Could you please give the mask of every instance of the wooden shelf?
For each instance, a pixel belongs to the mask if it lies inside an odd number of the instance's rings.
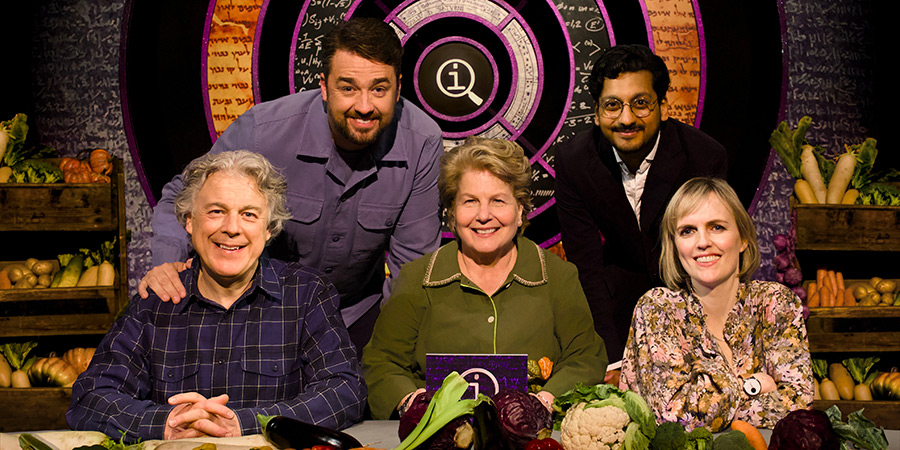
[[[848,306],[846,307],[822,307],[810,308],[809,318],[885,318],[900,317],[900,306]]]
[[[69,429],[65,419],[65,414],[71,403],[72,393],[72,388],[0,388],[0,416],[0,432],[10,432]]]
[[[817,266],[843,272],[847,287],[855,281],[851,277],[876,277],[897,278],[900,273],[900,266],[876,262],[895,259],[900,255],[900,207],[843,205],[805,205],[792,203],[796,217],[796,254],[805,276],[814,275]],[[882,365],[895,366],[898,361],[885,361],[897,357],[900,351],[900,306],[841,306],[810,308],[807,323],[809,347],[813,357],[836,362],[847,357],[880,356]],[[900,401],[838,401],[814,400],[813,409],[824,410],[837,404],[846,422],[848,414],[864,408],[864,416],[885,429],[900,429]]]
[[[871,251],[894,252],[900,251],[900,207],[880,206],[794,204],[793,207],[797,214],[796,225],[796,249],[801,250],[842,251]]]
[[[843,401],[815,400],[813,403],[813,409],[825,411],[833,405],[837,405],[841,412],[845,422],[849,414],[864,408],[863,415],[874,422],[877,426],[887,429],[900,429],[900,401]]]
[[[837,332],[817,333],[809,332],[808,337],[811,353],[835,353],[858,352],[882,352],[888,350],[895,350],[900,340],[900,331],[895,332],[866,332],[844,333]]]
[[[0,235],[6,242],[0,265],[28,258],[51,260],[61,253],[76,253],[81,248],[92,248],[100,243],[115,239],[113,261],[116,271],[114,286],[69,288],[16,289],[0,290],[0,343],[15,341],[36,341],[39,346],[31,353],[37,357],[78,346],[95,346],[109,329],[121,309],[128,301],[124,172],[121,159],[115,158],[111,183],[73,184],[0,184]],[[71,402],[72,388],[37,387],[24,389],[0,388],[0,432],[67,429],[65,414]]]

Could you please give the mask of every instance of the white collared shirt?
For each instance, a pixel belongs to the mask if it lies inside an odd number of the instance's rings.
[[[632,175],[626,164],[619,156],[617,151],[613,152],[621,171],[623,187],[627,198],[633,209],[639,227],[640,229],[640,218],[641,200],[649,170],[658,148],[660,137],[658,132],[656,141],[652,150],[645,158],[634,175]]]

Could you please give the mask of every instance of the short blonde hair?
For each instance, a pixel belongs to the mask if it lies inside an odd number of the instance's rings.
[[[669,201],[661,223],[661,254],[659,265],[662,280],[672,290],[682,289],[692,291],[690,278],[680,262],[675,240],[678,221],[698,208],[710,194],[716,195],[732,213],[741,239],[748,245],[741,255],[738,276],[742,282],[748,282],[760,264],[760,254],[757,242],[757,233],[752,220],[735,192],[726,181],[716,178],[700,177],[689,180],[682,185]]]
[[[527,216],[533,209],[531,187],[532,167],[522,148],[514,142],[503,139],[490,139],[471,136],[467,138],[463,144],[446,152],[441,159],[441,169],[438,185],[442,205],[445,209],[448,227],[455,232],[455,219],[456,213],[454,205],[459,188],[459,182],[464,174],[473,170],[486,170],[511,187],[517,203],[523,207],[522,224],[517,230],[520,236],[528,223]]]
[[[287,185],[285,178],[264,156],[245,150],[236,150],[217,153],[208,153],[192,161],[183,172],[183,188],[176,197],[174,207],[176,217],[183,228],[186,223],[187,217],[191,214],[196,197],[208,178],[217,171],[230,175],[247,177],[253,181],[261,195],[265,198],[267,206],[268,222],[267,228],[270,233],[269,242],[282,231],[284,222],[292,217],[288,209],[285,196]]]

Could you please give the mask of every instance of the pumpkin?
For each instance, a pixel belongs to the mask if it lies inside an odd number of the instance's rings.
[[[66,362],[79,374],[86,370],[93,356],[96,349],[94,348],[85,348],[77,347],[69,350],[63,354],[62,359]]]
[[[28,371],[29,378],[33,386],[48,386],[71,387],[78,375],[75,369],[62,359],[55,356],[50,356],[37,359]]]

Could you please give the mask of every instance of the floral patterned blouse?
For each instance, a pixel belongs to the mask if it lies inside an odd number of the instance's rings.
[[[690,429],[703,425],[715,432],[725,429],[734,419],[741,419],[761,428],[770,428],[790,411],[809,407],[813,398],[813,383],[806,329],[802,316],[800,300],[787,287],[775,282],[753,281],[738,287],[738,300],[726,320],[724,337],[733,353],[733,362],[727,361],[720,351],[712,334],[705,327],[706,318],[699,299],[691,293],[657,287],[647,292],[637,303],[625,350],[620,381],[620,388],[633,390],[645,398],[660,422],[680,422]],[[760,371],[771,375],[777,384],[777,390],[750,398],[743,390],[743,378]]]

